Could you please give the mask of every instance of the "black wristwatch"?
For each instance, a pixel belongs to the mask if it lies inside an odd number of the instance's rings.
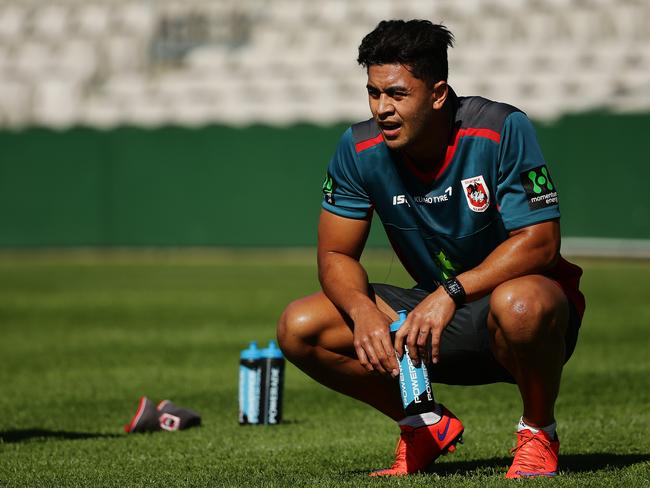
[[[466,295],[465,291],[462,285],[456,278],[453,277],[442,282],[442,286],[455,303],[458,308],[465,303]]]

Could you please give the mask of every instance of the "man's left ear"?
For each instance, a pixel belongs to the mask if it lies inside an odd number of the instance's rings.
[[[432,96],[433,100],[433,109],[437,110],[441,109],[444,105],[448,95],[448,86],[446,81],[440,80],[434,84]]]

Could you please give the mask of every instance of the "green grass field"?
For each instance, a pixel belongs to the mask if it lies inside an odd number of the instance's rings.
[[[465,445],[436,463],[436,472],[399,479],[369,479],[366,472],[390,464],[397,433],[395,425],[364,405],[325,389],[291,366],[286,369],[285,424],[273,427],[240,427],[237,423],[238,352],[250,340],[265,341],[274,337],[275,320],[288,301],[318,289],[312,253],[280,250],[273,251],[109,252],[0,253],[0,486],[330,486],[500,486],[516,483],[503,479],[514,440],[514,425],[520,414],[520,402],[514,387],[505,384],[470,388],[436,386],[436,395],[462,418],[466,426]],[[585,270],[583,286],[589,304],[576,353],[566,367],[557,412],[561,441],[561,476],[554,480],[525,480],[530,486],[650,486],[650,262],[578,260]],[[183,432],[128,435],[121,429],[134,413],[141,394],[156,401],[166,398],[201,412],[204,426]],[[372,279],[406,285],[410,282],[390,255],[376,252],[365,261]]]

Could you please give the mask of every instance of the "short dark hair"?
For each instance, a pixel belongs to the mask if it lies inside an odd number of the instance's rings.
[[[431,84],[441,80],[447,80],[448,74],[448,68],[447,47],[453,47],[454,36],[443,24],[434,24],[427,20],[386,20],[380,22],[375,29],[364,37],[359,47],[358,63],[366,68],[372,65],[378,65],[398,63],[409,67],[411,72],[414,76]]]

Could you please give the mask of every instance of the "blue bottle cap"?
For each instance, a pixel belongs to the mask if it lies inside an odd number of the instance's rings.
[[[253,360],[261,358],[261,351],[257,347],[256,341],[252,341],[247,349],[241,351],[240,358],[246,360]]]
[[[271,340],[268,344],[268,347],[262,350],[262,356],[266,358],[279,359],[283,358],[282,352],[277,346],[275,341]]]
[[[406,319],[407,315],[406,311],[403,310],[399,310],[401,311],[398,311],[399,319],[391,324],[390,327],[390,332],[396,332],[401,326]]]

